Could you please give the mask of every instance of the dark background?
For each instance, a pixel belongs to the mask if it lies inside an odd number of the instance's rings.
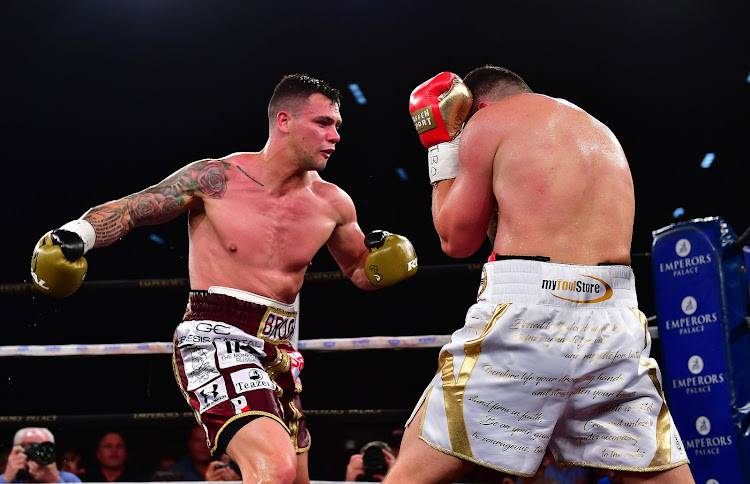
[[[648,317],[653,314],[649,253],[652,231],[675,221],[721,215],[740,234],[750,225],[747,202],[750,48],[749,4],[738,1],[715,2],[686,0],[465,2],[388,0],[313,2],[103,0],[43,2],[15,0],[0,4],[2,157],[5,173],[0,275],[2,305],[0,345],[168,341],[185,307],[186,289],[127,290],[86,287],[67,300],[51,300],[17,288],[29,281],[29,261],[33,245],[43,233],[83,214],[89,207],[146,188],[193,160],[262,149],[267,136],[266,103],[282,75],[302,71],[327,80],[344,92],[342,139],[322,176],[344,188],[354,200],[363,231],[382,228],[407,235],[416,246],[421,267],[482,262],[488,256],[489,244],[468,260],[453,260],[442,254],[432,223],[424,152],[408,116],[407,97],[415,86],[444,69],[463,74],[489,62],[518,72],[536,92],[570,99],[613,129],[628,156],[636,188],[636,218],[632,249],[641,305]],[[187,411],[172,378],[169,355],[66,358],[0,358],[2,415],[57,415]],[[344,281],[307,284],[302,293],[301,338],[447,334],[458,328],[478,286],[477,271],[424,271],[397,288],[366,294]],[[437,349],[306,354],[304,405],[310,409],[408,409],[414,404],[436,366]],[[137,229],[110,248],[90,252],[87,281],[186,277],[186,217],[166,225]],[[343,479],[343,471],[320,457],[353,438],[358,446],[401,425],[402,417],[386,417],[373,424],[311,416],[313,479]],[[189,421],[139,426],[129,429],[136,455],[152,459],[158,447],[185,441]],[[104,424],[92,421],[87,425],[49,425],[59,435],[87,451]],[[337,270],[325,248],[314,260],[311,273]],[[369,103],[358,105],[346,86],[357,82]],[[18,425],[0,426],[0,447],[7,444]],[[705,153],[717,154],[709,170],[699,167]],[[677,207],[685,209],[681,218],[672,217]]]

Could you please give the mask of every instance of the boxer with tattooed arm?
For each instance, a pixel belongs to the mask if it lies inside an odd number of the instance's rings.
[[[303,74],[286,75],[275,88],[268,107],[269,138],[260,152],[236,153],[223,158],[202,160],[189,164],[157,184],[135,194],[91,208],[82,217],[44,235],[34,249],[30,268],[37,289],[56,298],[71,295],[80,285],[88,266],[83,254],[91,249],[108,246],[136,227],[164,223],[188,212],[190,293],[187,310],[175,332],[173,362],[176,379],[198,422],[204,427],[211,452],[217,455],[227,453],[239,466],[244,482],[309,482],[307,456],[310,440],[299,396],[303,357],[289,344],[298,316],[293,305],[313,256],[325,244],[343,272],[357,286],[366,290],[389,286],[413,275],[418,268],[414,248],[406,238],[378,230],[365,236],[359,226],[353,201],[343,190],[319,177],[340,140],[340,92],[325,82]]]

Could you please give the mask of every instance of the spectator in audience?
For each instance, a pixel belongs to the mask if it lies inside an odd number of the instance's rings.
[[[202,481],[206,480],[206,472],[213,459],[207,445],[207,436],[205,431],[201,425],[196,425],[192,429],[189,435],[187,443],[188,454],[183,458],[175,463],[173,469],[179,471],[183,476],[185,481]]]
[[[86,469],[82,467],[82,456],[76,450],[69,448],[59,452],[58,457],[58,466],[60,470],[74,474],[79,477],[85,473]]]
[[[148,476],[140,470],[126,465],[128,458],[128,453],[126,443],[123,436],[118,432],[107,432],[99,440],[96,452],[96,458],[98,462],[82,476],[82,480],[86,482],[142,482],[147,480]]]
[[[393,450],[387,443],[380,441],[372,441],[365,445],[358,454],[352,455],[346,469],[345,481],[350,482],[377,482],[382,481],[388,469],[392,466],[396,459]]]
[[[241,481],[242,479],[239,467],[230,458],[227,454],[223,454],[220,461],[213,461],[210,463],[206,472],[206,481]]]
[[[56,460],[55,437],[47,428],[37,427],[27,427],[17,431],[13,440],[13,446],[8,456],[4,472],[0,477],[0,483],[25,482],[45,483],[76,482],[82,481],[74,474],[58,470]]]

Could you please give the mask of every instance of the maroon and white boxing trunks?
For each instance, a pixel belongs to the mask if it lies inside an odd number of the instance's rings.
[[[309,450],[310,438],[299,397],[301,386],[299,375],[304,363],[301,354],[294,349],[290,343],[297,321],[297,312],[293,306],[240,290],[212,286],[208,291],[194,291],[190,293],[186,314],[174,333],[173,366],[175,376],[184,396],[193,409],[197,419],[207,432],[209,449],[213,453],[224,453],[231,438],[241,427],[257,417],[267,417],[276,421],[287,430],[297,453]]]

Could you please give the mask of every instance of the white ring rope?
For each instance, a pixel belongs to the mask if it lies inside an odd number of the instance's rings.
[[[172,354],[172,342],[146,342],[144,343],[97,344],[37,345],[0,346],[0,357],[35,356],[91,356],[114,355],[155,354]],[[396,337],[386,336],[300,340],[297,350],[320,351],[384,349],[430,348],[441,347],[450,341],[450,335],[424,335],[422,336],[400,336]],[[658,338],[658,328],[650,325],[648,329],[652,339]]]
[[[23,356],[78,356],[101,355],[166,354],[172,354],[172,342],[146,342],[144,343],[97,344],[35,345],[0,346],[0,357]],[[302,350],[334,351],[340,350],[387,349],[410,348],[424,348],[441,347],[450,340],[450,335],[427,335],[423,336],[401,336],[395,337],[385,336],[350,338],[300,340],[297,349]]]

